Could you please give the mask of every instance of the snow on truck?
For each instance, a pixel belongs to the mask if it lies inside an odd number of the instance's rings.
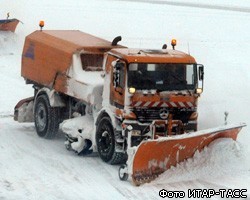
[[[245,124],[229,125],[201,131],[197,131],[197,122],[198,116],[197,109],[198,99],[203,89],[204,66],[197,63],[191,55],[175,50],[176,40],[172,40],[173,49],[167,49],[165,44],[162,49],[155,50],[145,49],[132,49],[119,45],[120,37],[115,38],[112,42],[78,31],[65,30],[48,30],[44,31],[35,31],[26,37],[23,49],[21,74],[28,84],[32,84],[34,89],[34,96],[20,101],[15,108],[15,120],[21,122],[34,121],[37,134],[41,137],[49,139],[54,138],[60,129],[66,134],[66,147],[80,154],[85,154],[97,152],[103,161],[112,164],[122,164],[119,170],[119,176],[121,180],[126,180],[130,176],[136,185],[152,180],[161,173],[180,162],[194,155],[195,151],[202,149],[215,139],[222,137],[228,137],[236,140],[237,134]]]

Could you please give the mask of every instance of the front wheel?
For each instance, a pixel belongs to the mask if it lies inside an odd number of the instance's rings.
[[[119,179],[123,181],[126,181],[128,178],[127,165],[124,164],[120,166],[118,171]]]
[[[38,96],[35,102],[35,110],[34,115],[35,125],[36,131],[39,136],[47,139],[51,139],[55,137],[59,129],[59,112],[58,108],[50,106],[49,100],[46,94],[43,94]]]
[[[126,154],[122,152],[116,152],[116,144],[114,132],[113,127],[111,123],[111,121],[109,117],[103,117],[100,121],[97,127],[96,136],[96,141],[98,153],[101,159],[105,162],[112,164],[119,164],[124,162],[125,160],[126,162]]]

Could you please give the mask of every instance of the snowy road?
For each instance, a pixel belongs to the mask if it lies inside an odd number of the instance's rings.
[[[248,12],[225,11],[216,9],[207,9],[176,6],[165,4],[152,4],[124,1],[102,1],[94,0],[90,2],[85,0],[77,0],[73,2],[68,0],[42,1],[36,0],[28,3],[24,0],[14,1],[5,0],[0,2],[1,13],[11,12],[12,17],[18,18],[25,23],[18,26],[16,34],[0,33],[0,143],[0,200],[7,200],[66,199],[161,199],[158,194],[161,189],[173,190],[204,189],[232,189],[239,188],[248,190],[248,198],[250,198],[250,161],[249,157],[250,149],[249,145],[250,137],[250,111],[249,107],[250,99],[250,74],[249,67],[250,59],[249,55],[250,49],[250,16]],[[41,19],[45,20],[45,29],[78,29],[110,40],[117,35],[123,35],[123,44],[132,47],[159,48],[167,41],[173,38],[177,38],[177,49],[191,52],[198,62],[205,65],[205,89],[199,104],[200,129],[214,127],[224,123],[224,110],[229,112],[229,123],[247,122],[248,126],[241,131],[237,142],[226,140],[216,142],[204,151],[195,155],[195,157],[166,172],[153,182],[136,188],[129,182],[122,182],[118,180],[118,166],[111,166],[104,163],[97,157],[78,157],[74,153],[66,151],[64,145],[64,139],[62,135],[55,140],[45,140],[38,137],[35,132],[33,124],[19,124],[12,119],[13,109],[18,100],[33,95],[32,86],[27,86],[20,76],[21,54],[24,36],[38,28],[38,23]],[[250,6],[244,1],[225,1],[218,6],[231,7],[237,3],[237,7],[241,7],[247,10]],[[189,0],[190,4],[198,2]],[[205,5],[212,1],[204,1]],[[211,3],[211,7],[219,4]],[[220,198],[214,195],[214,199]]]
[[[160,199],[158,194],[161,189],[184,191],[202,188],[213,189],[217,191],[220,189],[232,189],[241,188],[250,189],[246,184],[250,182],[250,171],[245,169],[246,162],[246,158],[244,154],[244,148],[239,143],[225,140],[215,143],[203,152],[195,155],[194,159],[191,159],[175,168],[171,169],[161,176],[154,182],[138,187],[133,186],[130,182],[121,182],[118,177],[118,166],[113,166],[103,163],[97,156],[89,157],[80,157],[71,152],[66,151],[64,147],[64,138],[62,135],[52,141],[38,138],[35,132],[33,124],[19,124],[15,122],[9,117],[3,117],[0,121],[0,135],[1,139],[0,148],[1,152],[0,157],[0,199],[69,199]],[[220,154],[216,155],[219,150]]]

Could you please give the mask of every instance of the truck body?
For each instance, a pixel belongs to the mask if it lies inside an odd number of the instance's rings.
[[[31,108],[34,115],[36,130],[39,136],[46,138],[53,138],[59,130],[59,123],[67,138],[66,147],[80,153],[98,152],[102,160],[111,164],[131,163],[135,153],[133,149],[150,140],[154,140],[156,145],[158,139],[182,135],[197,131],[198,112],[197,111],[198,99],[203,89],[203,80],[204,70],[202,65],[198,65],[193,57],[188,54],[175,50],[173,44],[173,49],[132,49],[116,44],[120,41],[119,37],[111,42],[80,31],[48,30],[44,31],[35,31],[26,37],[22,57],[22,65],[21,74],[28,84],[33,84],[34,90],[34,97],[28,99],[25,106],[32,104]],[[22,117],[23,101],[15,107],[15,119],[21,121],[29,121]],[[72,121],[81,119],[80,116],[88,118],[88,123],[81,127],[72,125]],[[140,184],[141,179],[136,169],[130,169],[137,173],[135,183]],[[164,171],[166,166],[163,170],[156,170],[155,174]],[[237,126],[237,134],[241,126]],[[198,149],[196,144],[193,150]],[[205,145],[211,142],[210,139]],[[159,148],[159,155],[162,154]],[[187,155],[182,157],[186,159]]]

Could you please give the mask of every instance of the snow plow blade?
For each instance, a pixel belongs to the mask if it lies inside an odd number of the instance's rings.
[[[203,130],[191,133],[186,133],[182,135],[173,136],[169,137],[164,137],[154,140],[144,141],[140,144],[135,152],[131,161],[132,166],[129,166],[132,177],[134,184],[138,186],[143,183],[149,182],[156,178],[160,174],[167,170],[172,166],[176,166],[176,164],[181,162],[188,158],[193,157],[194,153],[201,150],[206,146],[207,146],[213,141],[219,138],[231,138],[235,141],[241,128],[247,125],[243,124],[239,124],[237,125],[228,125],[221,127],[211,129]]]

